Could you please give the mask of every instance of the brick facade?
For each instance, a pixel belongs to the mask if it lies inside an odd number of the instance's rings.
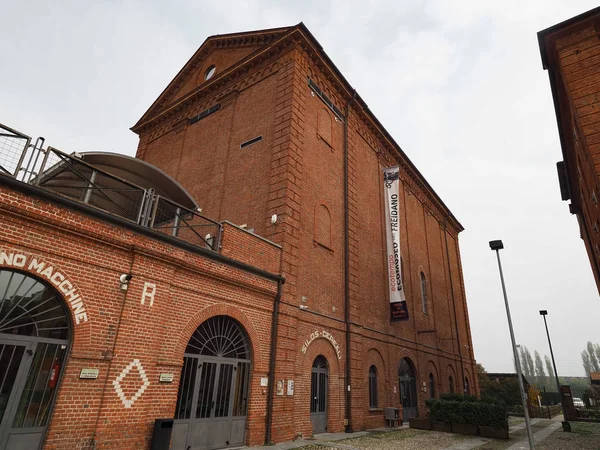
[[[571,201],[569,208],[571,213],[577,215],[580,228],[580,235],[584,242],[592,270],[597,286],[600,292],[600,213],[598,205],[600,198],[600,46],[598,23],[600,19],[600,7],[592,10],[542,31],[538,35],[543,66],[548,71],[556,113],[563,156],[564,171],[560,169],[562,199]]]
[[[245,225],[282,247],[281,274],[286,277],[278,334],[276,380],[296,380],[295,396],[276,396],[274,402],[273,442],[313,433],[309,413],[311,363],[321,353],[330,363],[328,415],[328,431],[345,430],[346,374],[344,170],[346,150],[348,161],[348,282],[351,356],[352,430],[384,425],[382,407],[399,405],[397,366],[403,357],[410,357],[416,368],[419,387],[419,411],[423,415],[427,396],[423,384],[433,373],[437,392],[449,392],[449,375],[453,378],[456,392],[462,391],[461,372],[467,377],[472,394],[478,390],[458,241],[461,226],[394,141],[350,87],[303,25],[263,32],[210,37],[197,53],[207,56],[193,57],[171,84],[184,84],[201,76],[198,67],[217,66],[215,77],[184,95],[169,87],[132,129],[141,136],[137,156],[165,170],[194,195],[208,216]],[[411,320],[390,324],[386,282],[382,168],[397,165],[401,167],[401,240],[404,277]],[[262,44],[242,59],[220,66],[207,49],[216,47],[231,54],[259,40]],[[373,363],[378,369],[379,409],[369,410],[368,369]],[[312,333],[326,330],[338,343],[340,358],[328,339],[316,338],[303,353],[302,348]],[[422,313],[420,272],[427,280],[428,314]],[[310,78],[336,107],[331,109],[307,84]],[[196,122],[188,119],[217,104],[220,110]],[[263,139],[242,149],[240,144],[259,135]]]

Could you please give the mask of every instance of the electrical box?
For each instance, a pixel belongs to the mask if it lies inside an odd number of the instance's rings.
[[[390,407],[386,407],[385,409],[384,407],[384,414],[385,420],[394,421],[398,421],[400,416],[399,412],[399,408]]]

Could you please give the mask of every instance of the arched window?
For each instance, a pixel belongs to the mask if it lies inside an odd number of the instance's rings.
[[[317,204],[315,207],[315,233],[314,238],[315,242],[329,249],[333,248],[332,247],[331,238],[331,215],[327,207],[323,204]]]
[[[420,273],[421,288],[422,306],[422,310],[424,314],[428,314],[427,292],[427,287],[426,278],[423,272]]]
[[[450,393],[454,393],[454,383],[452,375],[450,375],[448,379],[449,387],[449,391]]]
[[[378,408],[377,374],[377,370],[375,365],[371,365],[369,372],[369,408]]]
[[[430,398],[435,398],[435,379],[433,373],[430,373],[429,376],[429,384]]]
[[[470,395],[471,391],[470,390],[470,386],[468,377],[465,377],[464,382],[464,384],[465,394]]]

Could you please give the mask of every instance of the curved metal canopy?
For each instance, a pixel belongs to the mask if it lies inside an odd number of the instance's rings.
[[[196,210],[199,207],[193,198],[178,182],[161,170],[143,160],[120,154],[104,152],[85,152],[80,154],[81,159],[101,170],[146,189],[153,188],[156,193],[173,201],[185,207]]]

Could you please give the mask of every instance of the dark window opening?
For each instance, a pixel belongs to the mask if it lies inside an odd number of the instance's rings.
[[[242,149],[251,145],[262,140],[262,135],[260,136],[258,136],[241,144],[240,147]]]
[[[220,104],[217,104],[203,111],[197,115],[189,119],[189,125],[191,125],[218,111],[220,108]]]
[[[431,372],[429,375],[429,382],[430,398],[435,398],[435,381],[434,376]]]
[[[448,380],[449,384],[449,391],[450,393],[454,393],[454,386],[453,377],[451,376],[450,375]]]
[[[377,371],[376,366],[372,365],[369,370],[369,408],[378,408],[377,381]]]

